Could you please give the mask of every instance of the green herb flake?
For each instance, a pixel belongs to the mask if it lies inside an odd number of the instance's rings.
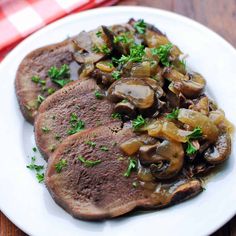
[[[125,177],[129,177],[131,173],[131,171],[138,169],[137,168],[137,161],[135,159],[129,158],[129,164],[125,173],[124,174]]]
[[[109,149],[109,148],[105,146],[101,146],[100,149],[102,151],[103,151],[107,152]]]
[[[119,80],[121,77],[121,72],[119,71],[113,71],[111,75],[112,75],[112,76],[115,80]]]
[[[142,62],[142,59],[145,53],[144,48],[144,46],[140,44],[135,44],[130,47],[130,55],[123,55],[118,59],[117,59],[113,57],[112,59],[115,64],[122,64],[122,65],[130,61],[131,62]]]
[[[121,119],[122,117],[120,113],[112,113],[111,117],[114,119]]]
[[[29,168],[27,169],[33,170],[37,172],[39,172],[44,169],[44,166],[42,165],[37,165],[35,164],[36,158],[34,157],[31,158],[31,163],[25,167]]]
[[[138,115],[137,118],[132,121],[132,127],[136,130],[137,130],[146,124],[146,120],[141,116],[143,115]]]
[[[38,84],[40,80],[40,77],[38,76],[33,76],[31,77],[31,81],[33,81],[33,82]]]
[[[54,89],[56,88],[47,88],[47,91],[49,95],[53,94],[56,90]]]
[[[92,167],[96,165],[101,163],[101,160],[87,160],[82,156],[78,156],[78,160],[82,162],[86,167]]]
[[[51,67],[48,72],[48,76],[51,78],[52,82],[53,82],[60,86],[61,87],[63,87],[68,83],[72,81],[68,78],[70,77],[69,66],[65,64],[58,68],[54,66]]]
[[[200,127],[196,127],[192,132],[192,133],[187,136],[187,146],[186,153],[189,155],[191,155],[197,152],[197,148],[192,144],[191,140],[193,139],[197,139],[201,138],[203,133],[202,134],[202,129]]]
[[[177,119],[179,113],[179,109],[177,108],[175,109],[173,109],[171,113],[167,115],[166,116],[167,119]]]
[[[39,183],[43,182],[44,180],[44,173],[36,173],[36,177]]]
[[[103,44],[103,45],[99,47],[96,45],[93,46],[92,51],[96,53],[102,53],[108,55],[112,52],[111,51],[106,44]]]
[[[113,66],[114,65],[110,62],[108,62],[107,64],[111,69]]]
[[[188,141],[187,143],[187,147],[186,152],[188,155],[192,155],[192,154],[196,153],[197,149],[195,147],[191,142],[192,141]]]
[[[65,167],[69,164],[67,164],[67,160],[66,159],[62,159],[56,164],[55,165],[55,169],[57,173],[60,173],[64,167]]]
[[[71,128],[72,129],[69,129],[67,133],[70,135],[74,134],[78,132],[79,132],[85,128],[85,122],[80,119],[78,119],[78,117],[75,113],[71,113],[70,117],[70,121],[69,121]]]
[[[100,38],[102,34],[102,32],[101,31],[97,31],[96,34],[97,37]]]
[[[173,46],[171,43],[169,43],[165,45],[162,45],[158,48],[153,48],[151,49],[151,53],[154,55],[158,55],[159,58],[161,63],[165,66],[170,66],[170,63],[168,58],[169,56],[170,51]]]
[[[41,104],[45,99],[46,98],[41,95],[39,95],[38,94],[37,99],[38,104]]]
[[[102,99],[103,97],[103,93],[102,95],[99,91],[95,91],[95,93],[94,94],[97,99]]]
[[[138,21],[134,23],[134,27],[137,31],[139,34],[144,34],[146,32],[146,28],[147,26],[143,19],[139,20]]]
[[[47,127],[45,126],[41,128],[44,133],[47,133],[51,130]]]
[[[127,44],[128,43],[134,42],[132,41],[134,40],[129,38],[125,35],[117,35],[119,36],[114,36],[114,38],[113,42],[115,43],[119,43],[119,42]]]
[[[37,148],[35,147],[32,148],[33,152],[37,152]]]
[[[87,141],[84,143],[90,146],[90,147],[95,148],[96,147],[96,143],[91,141]]]
[[[202,129],[200,127],[196,127],[192,132],[192,133],[187,136],[189,140],[190,139],[198,139],[202,137]]]

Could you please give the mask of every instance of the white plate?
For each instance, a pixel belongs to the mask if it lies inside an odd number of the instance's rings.
[[[96,223],[77,220],[73,218],[62,209],[54,203],[43,184],[38,184],[34,175],[25,167],[30,161],[29,156],[33,156],[32,147],[34,146],[33,127],[25,122],[19,110],[14,91],[14,80],[17,67],[25,55],[32,50],[44,45],[62,40],[68,36],[76,34],[82,30],[90,30],[101,24],[107,25],[125,22],[131,17],[142,18],[155,25],[168,35],[171,40],[180,47],[182,51],[189,54],[187,64],[193,69],[204,75],[207,80],[208,91],[225,111],[228,118],[236,125],[236,116],[235,112],[236,104],[236,86],[235,82],[236,56],[236,50],[219,36],[203,26],[187,18],[165,11],[141,7],[126,7],[101,8],[67,17],[48,26],[29,37],[13,50],[2,63],[0,69],[1,82],[0,87],[0,143],[1,147],[0,166],[0,208],[17,226],[30,235],[70,236],[85,235],[140,236],[151,234],[160,235],[204,235],[212,233],[229,220],[236,213],[236,176],[235,149],[230,159],[224,167],[222,171],[212,178],[206,187],[206,191],[191,200],[163,210]]]

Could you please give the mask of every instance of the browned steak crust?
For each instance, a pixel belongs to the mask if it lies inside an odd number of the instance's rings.
[[[73,59],[72,54],[71,39],[68,39],[62,42],[48,46],[42,47],[33,51],[26,56],[23,60],[18,68],[16,76],[15,85],[16,93],[21,110],[25,119],[32,124],[36,115],[39,104],[38,105],[37,99],[38,95],[42,94],[42,86],[35,83],[31,80],[32,76],[39,76],[41,80],[46,80],[46,84],[45,87],[51,87],[57,90],[59,87],[51,82],[50,78],[47,75],[49,68],[53,66],[59,67],[65,64],[70,64],[70,67],[75,65],[75,62],[72,63]],[[78,79],[76,74],[71,75],[75,77],[70,79]],[[44,97],[48,96],[44,93]]]
[[[95,95],[95,91],[101,91],[101,90],[93,79],[89,79],[84,81],[76,81],[56,92],[45,100],[40,106],[35,122],[35,137],[37,146],[46,159],[50,156],[60,142],[68,136],[68,132],[71,128],[70,119],[72,113],[76,114],[78,118],[82,120],[85,124],[85,129],[92,128],[114,121],[111,116],[113,109],[113,104],[106,99],[97,99]]]
[[[46,174],[46,185],[52,196],[58,204],[75,217],[88,220],[96,220],[115,217],[122,215],[129,212],[138,207],[147,209],[167,206],[187,199],[197,194],[202,191],[201,185],[198,180],[189,180],[183,179],[178,182],[174,181],[160,185],[156,192],[143,188],[140,183],[134,186],[134,183],[138,183],[137,176],[137,172],[133,171],[129,177],[124,176],[129,161],[127,156],[123,155],[119,148],[119,144],[135,136],[131,129],[123,129],[117,132],[113,131],[117,124],[114,123],[109,125],[104,126],[94,129],[83,131],[67,138],[60,144],[54,154],[50,157]],[[86,167],[84,163],[77,157],[81,156],[86,160],[100,160],[100,163],[92,167]],[[59,173],[56,170],[55,165],[62,160],[66,163]],[[88,146],[87,141],[95,142],[96,146]],[[108,151],[101,150],[102,145],[108,148]]]

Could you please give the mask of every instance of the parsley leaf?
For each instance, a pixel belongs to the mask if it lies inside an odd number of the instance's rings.
[[[55,168],[57,173],[60,173],[64,167],[65,167],[69,164],[67,164],[67,160],[65,159],[61,159],[56,165],[55,163]]]
[[[84,143],[90,146],[90,147],[95,148],[96,147],[96,143],[91,141],[87,141]]]
[[[117,35],[119,36],[114,36],[114,38],[113,42],[116,43],[121,42],[126,44],[129,43],[133,42],[133,39],[128,38],[126,35]]]
[[[44,180],[44,173],[36,173],[36,178],[37,178],[39,183],[43,182]]]
[[[189,140],[190,139],[197,139],[202,137],[202,129],[200,127],[196,127],[192,132],[192,133],[187,136]]]
[[[102,151],[106,151],[107,152],[109,150],[108,147],[104,146],[101,146],[100,149]]]
[[[194,154],[197,150],[193,144],[189,141],[187,143],[187,147],[186,152],[189,156],[190,155]]]
[[[85,122],[79,119],[78,120],[78,116],[75,113],[71,113],[70,117],[70,121],[69,121],[71,128],[67,133],[70,135],[74,134],[84,129],[85,125]]]
[[[135,44],[130,47],[130,55],[124,56],[126,55],[122,55],[121,58],[117,59],[116,58],[112,58],[113,62],[117,64],[124,64],[130,61],[131,62],[140,62],[142,61],[142,57],[143,57],[145,53],[144,48],[144,46],[139,44]]]
[[[41,128],[44,133],[47,133],[51,130],[47,127],[45,126]]]
[[[129,177],[131,173],[132,170],[136,170],[137,166],[137,161],[135,159],[129,158],[129,164],[127,169],[125,173],[124,174],[125,177]]]
[[[121,119],[122,117],[120,113],[112,113],[111,117],[114,119]]]
[[[102,95],[99,91],[95,91],[95,93],[94,94],[97,99],[102,99],[103,97],[103,93]]]
[[[31,163],[28,165],[26,167],[31,170],[36,170],[34,171],[38,172],[44,169],[44,166],[42,165],[37,165],[35,164],[36,158],[34,157],[31,158]]]
[[[159,58],[161,63],[165,66],[170,66],[170,63],[168,58],[170,51],[173,46],[171,43],[169,43],[165,45],[162,45],[158,48],[153,48],[151,49],[151,53],[154,55],[158,55]]]
[[[147,26],[143,19],[139,20],[138,21],[134,23],[134,27],[137,31],[138,33],[143,34],[146,32],[146,28]]]
[[[192,132],[192,133],[187,136],[187,147],[186,152],[189,156],[190,155],[194,154],[197,150],[197,148],[192,144],[191,139],[198,139],[202,137],[202,129],[200,127],[196,127]]]
[[[92,51],[96,53],[102,53],[108,55],[112,52],[111,51],[106,44],[103,44],[103,45],[99,47],[96,45],[93,46]]]
[[[171,113],[167,115],[166,116],[167,119],[177,119],[179,113],[179,109],[177,108],[175,109],[173,109]]]
[[[39,95],[38,94],[37,99],[38,104],[41,104],[45,99],[46,98],[41,95]]]
[[[32,148],[33,152],[37,152],[37,148],[35,147]]]
[[[96,34],[97,37],[100,38],[102,34],[102,32],[101,31],[97,31]]]
[[[113,71],[111,75],[112,75],[112,76],[115,80],[119,80],[120,78],[121,72],[119,71]]]
[[[63,87],[72,80],[69,79],[70,75],[69,68],[69,66],[65,64],[58,68],[54,66],[51,67],[48,72],[48,76],[51,78],[52,82],[53,82],[62,87]]]
[[[138,115],[137,118],[132,121],[132,127],[136,130],[145,125],[146,123],[145,119],[141,116],[143,115]]]
[[[101,160],[94,160],[96,161],[91,160],[87,160],[82,156],[78,156],[78,160],[79,160],[87,167],[92,167],[96,165],[101,163]]]

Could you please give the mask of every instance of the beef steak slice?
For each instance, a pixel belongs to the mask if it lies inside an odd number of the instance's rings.
[[[113,104],[105,98],[101,99],[97,99],[94,92],[101,90],[93,79],[90,79],[82,81],[78,80],[73,82],[69,85],[59,90],[45,100],[41,105],[38,111],[38,114],[35,121],[35,138],[37,146],[40,151],[47,160],[58,145],[61,142],[69,135],[68,132],[71,128],[70,118],[72,113],[76,115],[81,120],[84,122],[84,129],[92,128],[115,121],[111,116],[113,109]]]
[[[120,216],[131,211],[136,208],[149,209],[168,206],[187,199],[194,196],[202,191],[201,183],[197,180],[190,180],[184,179],[166,184],[159,184],[155,192],[150,190],[143,188],[141,184],[134,186],[137,181],[137,171],[132,171],[130,177],[125,177],[124,174],[127,169],[129,161],[128,157],[120,152],[119,144],[135,136],[131,129],[123,129],[114,133],[114,128],[118,125],[114,123],[109,125],[99,127],[95,129],[87,130],[81,132],[67,138],[60,144],[54,154],[50,157],[45,178],[45,182],[48,189],[55,201],[74,217],[89,220],[98,220]],[[81,157],[85,160],[99,161],[96,165],[88,167],[81,159]],[[57,169],[60,163],[64,163],[63,167],[59,170]],[[107,151],[101,150],[101,147],[108,147]],[[88,141],[93,142],[93,146],[88,145]]]
[[[43,85],[35,83],[30,79],[34,76],[39,76],[41,80],[46,80],[46,84],[44,87],[51,88],[57,90],[61,87],[51,82],[51,80],[48,76],[48,70],[53,66],[60,67],[64,64],[70,65],[71,77],[72,81],[78,78],[77,71],[79,67],[77,63],[73,62],[72,47],[71,39],[64,40],[66,41],[39,48],[33,51],[26,56],[21,63],[18,68],[15,81],[15,87],[19,105],[23,115],[28,122],[33,123],[38,110],[39,104],[37,100],[38,95],[48,96],[47,92],[43,91]]]

